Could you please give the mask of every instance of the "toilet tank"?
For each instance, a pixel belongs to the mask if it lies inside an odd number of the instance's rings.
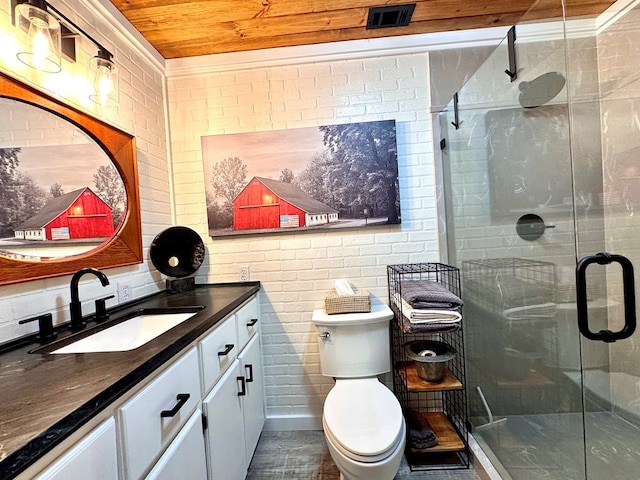
[[[387,305],[372,305],[370,313],[333,314],[329,315],[323,310],[314,310],[312,320],[317,330],[321,367],[323,375],[339,378],[349,378],[370,377],[390,371],[390,353],[389,322],[393,317],[393,313]]]

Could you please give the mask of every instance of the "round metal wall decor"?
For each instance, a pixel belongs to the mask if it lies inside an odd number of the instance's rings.
[[[176,226],[167,229],[157,235],[154,239],[150,247],[150,257],[153,264],[157,270],[166,275],[177,278],[185,277],[196,272],[203,262],[205,254],[205,248],[202,240],[198,233],[188,227]]]

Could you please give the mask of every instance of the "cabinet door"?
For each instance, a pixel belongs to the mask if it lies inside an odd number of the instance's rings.
[[[175,480],[179,479],[198,480],[207,480],[205,452],[202,429],[202,413],[198,408],[175,439],[167,449],[146,478],[146,480]]]
[[[242,382],[237,378],[243,376],[239,361],[236,359],[203,402],[203,409],[206,416],[208,425],[205,434],[205,439],[209,477],[210,480],[243,480],[246,475],[248,463],[246,456],[242,402],[243,396],[239,396],[243,389]]]
[[[239,357],[246,383],[247,394],[244,398],[243,403],[245,429],[247,460],[250,462],[257,444],[264,425],[265,418],[264,409],[264,396],[262,358],[259,335],[255,335],[243,351]]]
[[[34,478],[37,480],[118,480],[118,469],[116,449],[116,435],[115,422],[113,418],[109,418],[88,434],[44,471]]]

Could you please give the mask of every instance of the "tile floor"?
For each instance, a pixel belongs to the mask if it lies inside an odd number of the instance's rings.
[[[250,466],[246,480],[339,480],[339,474],[333,462],[327,449],[322,431],[293,431],[291,432],[263,432]],[[404,459],[395,480],[480,480],[480,476],[472,469],[456,470],[442,470],[426,472],[411,472]]]

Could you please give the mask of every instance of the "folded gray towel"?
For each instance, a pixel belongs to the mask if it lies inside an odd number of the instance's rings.
[[[437,282],[429,280],[405,280],[401,282],[401,297],[415,309],[445,309],[460,310],[463,304],[462,300],[443,285]]]
[[[426,333],[430,334],[454,332],[460,330],[461,326],[460,322],[451,323],[447,322],[438,322],[438,321],[426,323],[413,323],[403,314],[398,316],[397,320],[401,329],[402,329],[404,333]]]
[[[438,442],[437,437],[433,431],[428,419],[418,411],[411,409],[405,409],[405,416],[409,430],[410,447],[414,449],[424,449],[434,447]]]

